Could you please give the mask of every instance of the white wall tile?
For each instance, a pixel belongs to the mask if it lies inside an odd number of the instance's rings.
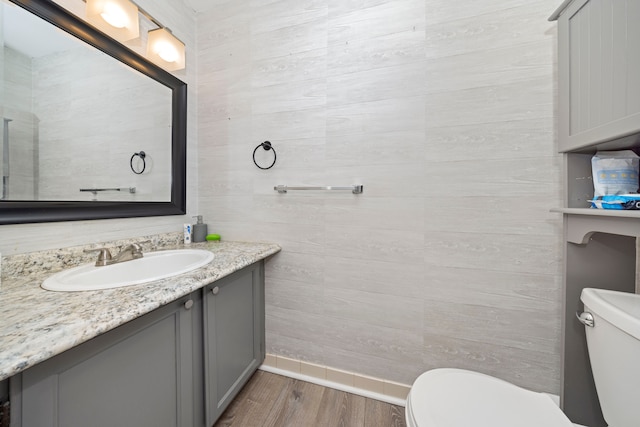
[[[428,194],[436,197],[495,196],[519,196],[521,204],[527,196],[549,196],[549,187],[560,181],[559,170],[553,170],[559,166],[557,157],[548,156],[547,157],[500,159],[486,159],[481,161],[463,160],[433,161],[429,158],[426,162],[426,166],[430,172],[431,184],[428,189]],[[554,207],[558,200],[556,195],[549,197],[549,205]]]
[[[419,334],[423,327],[423,322],[421,318],[423,307],[422,301],[409,297],[400,296],[390,293],[384,298],[380,298],[380,294],[358,290],[327,288],[324,293],[324,315],[340,319],[351,319],[363,321],[369,324],[373,327],[377,326],[388,327],[412,331]]]
[[[324,320],[325,333],[321,340],[327,349],[337,348],[356,353],[360,353],[410,364],[414,364],[423,357],[423,337],[411,330],[377,326],[373,327],[365,319],[351,320],[340,319],[326,316]]]
[[[495,345],[512,347],[522,350],[535,351],[546,350],[552,353],[556,346],[556,338],[560,333],[559,323],[556,328],[549,328],[547,319],[538,315],[539,309],[509,308],[505,306],[481,305],[471,301],[467,303],[447,301],[435,301],[425,300],[424,315],[424,332],[428,335],[441,335],[447,337],[475,341],[487,346]]]
[[[329,44],[344,44],[351,41],[361,39],[369,40],[374,37],[409,31],[423,32],[425,23],[424,16],[425,4],[424,0],[394,0],[396,1],[382,3],[365,8],[354,9],[340,13],[336,8],[330,8],[329,33]],[[388,18],[393,15],[393,19]]]
[[[381,133],[399,131],[404,131],[412,129],[421,129],[425,124],[424,107],[424,98],[420,96],[397,98],[338,106],[330,106],[327,113],[327,136],[363,133]]]
[[[325,46],[322,48],[314,49],[288,55],[255,60],[251,62],[252,76],[252,84],[256,87],[318,79],[325,78],[327,70],[327,50]]]
[[[544,117],[549,119],[549,127],[553,113],[553,95],[550,89],[549,77],[545,77],[523,82],[480,87],[458,91],[429,93],[426,103],[427,126],[453,126],[457,124],[462,124],[466,125],[521,120]]]
[[[324,137],[326,133],[326,111],[322,108],[315,107],[302,110],[273,112],[275,113],[255,114],[252,117],[252,139],[257,144],[265,140],[269,140],[276,144],[279,139],[299,139]]]
[[[559,346],[552,351],[538,351],[524,350],[509,346],[489,345],[479,341],[472,341],[440,335],[434,335],[424,334],[424,344],[425,348],[423,366],[424,370],[445,366],[454,368],[469,369],[491,375],[535,391],[541,391],[560,388],[560,364],[558,356]],[[530,375],[535,371],[537,375]]]
[[[332,75],[327,78],[327,104],[331,106],[338,106],[352,104],[360,105],[365,102],[408,97],[414,97],[424,89],[426,80],[425,69],[425,61],[417,61],[412,63],[380,68],[366,69],[361,71]]]
[[[290,252],[284,252],[278,255],[277,262],[269,263],[266,268],[266,273],[274,280],[280,279],[296,281],[302,283],[306,286],[321,286],[323,281],[324,265],[323,259],[305,254],[301,254]]]
[[[348,198],[334,197],[325,202],[325,223],[328,228],[347,226],[352,223],[354,227],[363,228],[367,230],[393,230],[418,232],[423,228],[424,208],[424,201],[418,198],[407,198],[381,197],[377,198],[353,197]]]
[[[490,271],[469,266],[459,267],[451,267],[431,265],[425,271],[424,299],[433,303],[441,301],[474,304],[490,307],[507,307],[511,309],[536,310],[543,312],[550,309],[551,313],[559,312],[562,303],[561,278],[553,274],[525,274],[521,273]]]
[[[327,14],[327,6],[326,1],[320,0],[280,0],[282,1],[260,2],[254,2],[255,6],[250,8],[251,24],[251,30],[254,35],[259,35],[262,33],[274,33],[278,30],[303,24],[310,23],[314,23],[323,20]]]
[[[204,214],[220,212],[220,229],[224,236],[281,242],[283,250],[267,264],[267,346],[269,353],[409,385],[426,368],[449,366],[480,370],[537,390],[559,392],[561,263],[561,217],[548,211],[560,202],[560,164],[555,147],[553,126],[555,25],[545,21],[556,5],[549,0],[496,2],[485,0],[457,2],[438,0],[255,0],[242,2],[242,8],[227,5],[218,18],[214,9],[199,16],[199,48],[200,114],[201,158],[220,166],[220,172],[199,168],[207,184],[201,197]],[[273,192],[273,185],[346,185],[359,183],[366,187],[360,196],[345,192]],[[275,168],[260,172],[250,161],[251,150],[266,139],[279,151]],[[539,319],[529,325],[525,319],[535,313]],[[231,192],[246,192],[252,197],[236,196]],[[251,211],[252,221],[247,221],[243,210]],[[221,120],[227,110],[233,118]]]
[[[293,194],[281,195],[275,192],[272,192],[276,194],[262,195],[256,195],[254,198],[254,208],[253,212],[255,221],[265,220],[278,223],[291,223],[313,225],[321,224],[324,217],[324,204],[323,200],[303,195],[301,196]]]
[[[508,158],[517,160],[534,157],[547,157],[558,151],[554,149],[550,152],[549,143],[553,138],[552,124],[547,117],[533,117],[528,119],[481,123],[467,124],[459,123],[448,126],[430,125],[427,131],[425,152],[427,159],[443,161],[450,160],[474,160],[480,162],[486,159],[501,159]],[[554,163],[561,160],[554,155]]]
[[[268,279],[266,290],[266,304],[271,307],[298,311],[321,315],[325,312],[325,308],[323,303],[324,289],[320,286],[312,284],[284,279],[276,280]],[[292,325],[292,330],[296,327]]]
[[[256,228],[253,232],[253,238],[259,241],[277,241],[280,246],[288,251],[319,256],[323,256],[325,252],[325,240],[324,227],[320,225],[297,224],[291,223],[277,223],[262,221],[256,221]]]
[[[430,282],[428,276],[424,276],[427,270],[422,259],[411,262],[405,259],[401,262],[390,260],[383,261],[358,258],[346,258],[335,256],[329,251],[325,257],[324,287],[344,290],[358,290],[379,293],[378,298],[383,299],[388,295],[403,296],[421,300],[425,297],[427,286]]]
[[[289,83],[253,88],[252,113],[257,114],[262,114],[275,113],[285,111],[295,111],[313,108],[322,107],[326,104],[326,79],[318,79]]]
[[[527,196],[527,203],[523,203],[523,195],[498,195],[490,197],[479,195],[460,194],[452,197],[434,197],[439,202],[425,203],[424,209],[425,215],[424,228],[426,232],[457,232],[461,230],[477,233],[495,233],[516,234],[524,236],[535,234],[560,237],[562,233],[561,225],[558,221],[560,214],[550,212],[550,206],[561,206],[561,201],[549,197],[545,194],[532,194]]]
[[[338,257],[374,260],[393,262],[408,262],[417,261],[421,258],[424,239],[423,233],[412,231],[358,228],[355,223],[351,225],[346,223],[340,226],[331,226],[326,230],[327,240],[327,252]]]
[[[381,36],[373,38],[362,38],[344,43],[329,44],[327,61],[328,69],[328,76],[333,76],[385,67],[400,66],[425,60],[424,41],[424,32],[409,30],[404,32]]]
[[[380,133],[353,133],[342,135],[333,135],[325,142],[327,166],[331,168],[343,168],[348,169],[353,166],[364,165],[371,167],[377,165],[389,165],[396,169],[401,165],[422,165],[420,154],[425,152],[424,132],[412,129]]]
[[[266,316],[267,322],[269,325],[269,329],[276,331],[281,336],[314,343],[321,344],[327,327],[326,322],[323,316],[319,314],[311,313],[306,310],[293,310],[272,306]],[[293,357],[298,359],[312,361],[307,357],[301,358],[291,354],[288,357]],[[296,323],[292,324],[290,320],[293,315],[296,319]]]
[[[253,34],[251,46],[252,57],[256,60],[284,56],[296,53],[311,51],[327,47],[327,21],[326,17],[322,17],[317,20],[304,23],[299,23],[263,33]]]
[[[455,3],[438,0],[429,0],[425,2],[427,6],[426,23],[430,25],[443,23],[458,19],[465,19],[469,18],[478,19],[477,16],[488,15],[508,9],[525,6],[531,4],[532,0],[505,0],[498,2],[491,0],[478,0],[465,3],[463,7]],[[555,2],[547,0],[548,8],[554,9]],[[545,10],[541,6],[539,10]]]
[[[556,26],[546,20],[555,7],[545,8],[538,2],[528,2],[527,4],[517,7],[507,8],[490,13],[483,13],[479,15],[459,18],[457,14],[450,19],[428,25],[426,29],[426,48],[428,58],[458,55],[463,55],[477,51],[486,51],[513,45],[529,43],[545,37],[545,33]],[[427,13],[429,16],[429,7]]]
[[[427,89],[428,93],[435,92],[454,91],[484,86],[491,86],[497,83],[508,84],[538,77],[546,78],[553,70],[553,52],[551,48],[555,42],[554,38],[550,36],[542,40],[533,41],[525,44],[511,45],[489,51],[483,50],[477,50],[461,55],[456,55],[430,59],[426,60],[426,69]]]
[[[466,267],[491,270],[543,274],[553,273],[558,275],[561,270],[561,265],[558,247],[559,238],[555,236],[518,235],[494,233],[489,234],[458,232],[431,232],[426,235],[425,240],[424,253],[426,265],[436,265],[454,267]]]

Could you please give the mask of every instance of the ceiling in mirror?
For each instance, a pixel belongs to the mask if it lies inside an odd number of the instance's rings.
[[[0,1],[0,46],[0,137],[0,223],[31,222],[177,214],[185,212],[186,85],[168,73],[49,1],[12,0],[26,8]]]
[[[37,58],[77,48],[79,43],[77,39],[53,26],[49,23],[39,18],[19,7],[7,2],[0,3],[2,7],[2,35],[5,47],[12,49],[25,55],[31,58]],[[29,36],[25,36],[25,31],[29,31]],[[46,39],[46,43],[41,42]]]

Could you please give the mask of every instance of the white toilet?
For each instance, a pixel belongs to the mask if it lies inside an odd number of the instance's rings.
[[[527,390],[512,384],[484,374],[465,370],[444,368],[432,370],[424,373],[415,381],[407,399],[406,420],[408,427],[573,427],[573,425],[548,395]],[[604,417],[610,427],[640,427],[640,405],[638,401],[640,380],[640,295],[588,288],[583,290],[581,299],[585,306],[582,319],[593,317],[593,326],[585,326],[586,330],[588,349],[597,390]]]

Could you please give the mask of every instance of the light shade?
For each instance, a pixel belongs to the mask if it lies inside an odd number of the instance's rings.
[[[137,38],[139,37],[139,27],[138,8],[135,4],[128,0],[86,0],[86,15],[87,21],[100,30],[120,41],[125,41]]]
[[[180,70],[185,68],[185,62],[186,58],[185,49],[185,45],[173,35],[170,31],[165,28],[159,28],[154,30],[149,31],[147,45],[147,58],[164,69],[170,71]]]

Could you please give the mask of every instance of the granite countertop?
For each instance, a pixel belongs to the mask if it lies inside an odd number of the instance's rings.
[[[187,248],[211,250],[215,255],[214,260],[204,267],[185,274],[145,284],[97,291],[59,292],[43,290],[40,286],[44,279],[65,267],[31,268],[29,272],[3,277],[0,292],[0,380],[10,377],[38,363],[54,356],[166,304],[176,300],[210,283],[280,251],[277,244],[232,242],[191,243]],[[179,244],[156,249],[177,249],[185,246]]]

